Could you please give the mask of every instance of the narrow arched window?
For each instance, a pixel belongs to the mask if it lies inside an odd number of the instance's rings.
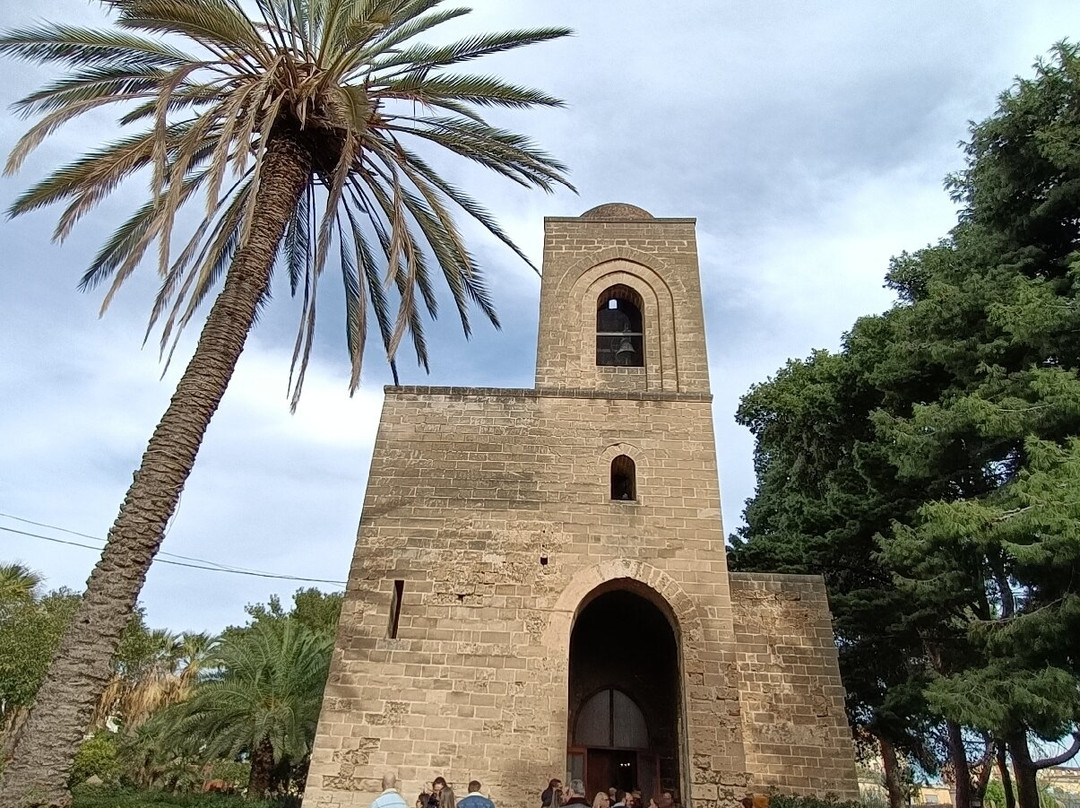
[[[627,501],[633,501],[637,500],[636,491],[636,467],[634,462],[628,455],[619,455],[611,462],[610,488],[612,500]]]
[[[639,295],[630,287],[620,284],[611,287],[601,294],[598,300],[596,323],[596,364],[602,366],[644,367],[643,325],[641,312],[642,301]]]

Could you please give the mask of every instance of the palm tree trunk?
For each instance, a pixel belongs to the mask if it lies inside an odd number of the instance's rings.
[[[275,254],[286,225],[308,181],[312,159],[309,149],[287,132],[276,131],[269,137],[249,240],[236,252],[223,287],[204,325],[197,346],[166,411],[155,430],[110,532],[103,554],[88,579],[86,591],[48,671],[11,762],[0,781],[0,808],[63,807],[71,803],[66,784],[77,748],[95,703],[112,674],[112,658],[122,633],[134,609],[146,575],[194,462],[206,429],[223,396],[255,318],[258,301],[266,291]]]
[[[251,767],[246,798],[250,800],[260,800],[265,799],[270,787],[274,765],[274,750],[269,737],[264,737],[251,752]]]

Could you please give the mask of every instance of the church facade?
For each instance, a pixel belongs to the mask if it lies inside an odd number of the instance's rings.
[[[650,795],[668,788],[689,808],[718,808],[759,790],[857,798],[855,768],[826,596],[821,577],[728,573],[725,556],[694,219],[656,218],[634,206],[609,203],[575,218],[546,218],[535,388],[388,387],[377,435],[361,522],[304,800],[305,808],[366,808],[379,792],[382,773],[395,770],[408,802],[438,774],[458,788],[478,778],[500,808],[535,808],[549,779],[583,778],[590,796],[612,785]]]

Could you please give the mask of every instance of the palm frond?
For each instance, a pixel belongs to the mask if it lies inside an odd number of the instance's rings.
[[[150,95],[168,71],[155,67],[137,66],[133,67],[108,65],[91,67],[80,71],[69,77],[51,84],[17,101],[12,107],[19,115],[26,116],[56,110],[77,102],[93,100],[120,94],[135,97]]]
[[[377,71],[392,67],[403,67],[409,72],[423,73],[433,69],[447,67],[492,54],[511,50],[529,45],[566,37],[572,33],[569,28],[553,27],[547,28],[511,31],[473,36],[444,46],[434,46],[418,44],[402,50],[387,59],[377,62]]]
[[[140,98],[142,93],[122,93],[105,98],[99,97],[72,102],[48,114],[21,137],[9,155],[4,170],[4,175],[10,175],[18,171],[29,154],[40,145],[43,140],[69,121],[106,104],[134,100]]]
[[[412,170],[444,194],[495,237],[512,250],[535,271],[539,274],[539,269],[502,229],[493,215],[475,200],[463,191],[445,180],[417,154],[403,147],[403,152]]]
[[[371,65],[376,55],[388,52],[399,44],[415,37],[442,24],[470,13],[470,8],[458,7],[428,14],[424,12],[403,23],[390,32],[386,32],[372,40],[370,19],[358,14],[354,23],[342,29],[341,39],[332,43],[344,54],[355,54],[355,65]]]
[[[309,188],[301,197],[300,202],[287,227],[283,245],[291,292],[295,294],[300,282],[311,270],[312,253],[309,248],[311,229],[309,219],[313,210],[313,190]]]
[[[374,312],[387,359],[393,364],[393,359],[389,349],[392,330],[389,306],[379,274],[379,264],[367,238],[362,229],[358,218],[351,207],[345,207],[353,237],[358,261],[362,274],[358,273],[362,288],[366,288],[368,299]],[[353,179],[350,184],[351,199],[361,210],[366,210],[366,205],[359,190],[357,182]],[[355,391],[356,387],[350,386],[350,393]]]
[[[399,78],[386,82],[383,95],[424,104],[437,102],[444,99],[483,106],[524,109],[537,106],[556,107],[566,106],[562,100],[537,90],[505,82],[493,76],[475,75],[429,76],[423,71],[410,71]]]
[[[358,387],[361,373],[366,337],[366,308],[363,297],[362,281],[356,265],[355,244],[347,239],[339,216],[337,223],[337,229],[340,254],[340,263],[346,308],[345,328],[346,332],[346,343],[350,361],[350,372],[349,387],[350,393]],[[348,207],[346,202],[342,207]]]
[[[252,60],[264,65],[273,61],[273,56],[251,21],[233,4],[219,0],[127,0],[122,4],[118,24],[122,27],[164,34],[183,35],[201,44],[224,61],[229,61],[231,55],[234,69],[249,71]]]
[[[192,56],[159,40],[135,36],[127,33],[53,24],[43,24],[38,26],[10,31],[0,36],[0,54],[9,55],[36,63],[60,62],[79,68],[97,65],[134,68],[141,67],[174,68],[195,60]]]
[[[181,333],[249,240],[260,213],[255,204],[265,183],[267,144],[286,135],[306,154],[309,185],[266,261],[282,260],[292,291],[302,298],[290,377],[290,405],[297,405],[313,347],[319,280],[333,247],[342,271],[351,392],[359,382],[370,308],[396,379],[395,353],[409,333],[420,365],[428,367],[423,315],[436,317],[440,302],[433,273],[441,272],[467,337],[474,305],[498,327],[490,290],[453,217],[462,210],[528,262],[491,214],[416,154],[416,140],[470,160],[526,187],[570,187],[565,166],[521,135],[489,125],[481,112],[494,108],[559,107],[564,102],[546,93],[492,76],[452,72],[466,62],[569,35],[567,28],[553,27],[479,34],[440,44],[421,43],[419,38],[468,12],[436,0],[255,0],[250,10],[239,0],[102,0],[117,16],[118,31],[45,24],[0,35],[0,54],[69,66],[71,73],[23,98],[15,108],[22,114],[39,116],[8,157],[7,172],[15,171],[42,141],[69,121],[117,103],[120,126],[148,126],[59,169],[21,195],[8,211],[13,216],[59,201],[65,204],[53,237],[60,239],[125,181],[150,168],[152,197],[116,229],[91,263],[79,286],[87,289],[108,280],[103,310],[155,243],[160,281],[146,332],[159,327],[166,367]],[[172,255],[176,217],[197,191],[205,191],[205,212]],[[260,290],[259,308],[270,299],[270,285]]]

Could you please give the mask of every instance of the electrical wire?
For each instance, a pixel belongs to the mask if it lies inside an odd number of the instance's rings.
[[[165,564],[200,570],[272,579],[327,584],[344,587],[347,582],[335,580],[312,578],[240,569],[219,565],[215,562],[191,563],[161,558],[156,563]],[[99,551],[103,547],[43,535],[0,525],[0,530],[15,534],[61,544]],[[101,541],[95,537],[59,528],[53,528],[65,532]],[[1,514],[3,516],[25,522],[31,521]],[[51,528],[52,526],[41,524],[39,526]],[[198,561],[202,559],[192,559]]]
[[[9,514],[0,512],[0,518],[5,518],[42,528],[104,543],[100,537],[65,528],[47,523],[40,522]],[[159,551],[156,555],[217,567],[223,570],[241,571],[262,574],[264,571],[234,566],[199,558],[186,556],[163,551]],[[103,549],[99,546],[90,549]],[[86,546],[77,544],[74,546]],[[167,528],[166,537],[168,532]]]

